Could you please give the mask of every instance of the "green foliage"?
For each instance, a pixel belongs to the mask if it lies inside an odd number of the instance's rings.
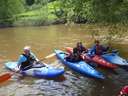
[[[100,21],[113,22],[119,22],[121,18],[119,17],[123,15],[122,12],[124,11],[119,10],[123,7],[121,7],[123,3],[123,1],[121,0],[93,0],[93,14],[95,18],[96,21]]]
[[[22,4],[20,0],[1,0],[0,5],[0,19],[5,19],[13,17],[13,15],[23,12],[24,12],[24,6],[23,8]]]
[[[69,22],[76,22],[81,23],[81,22],[85,23],[86,21],[91,22],[95,21],[94,20],[94,18],[92,12],[92,8],[93,10],[92,5],[92,0],[57,0],[59,1],[61,6],[60,5],[60,10],[61,8],[64,12],[62,16]]]
[[[24,2],[24,6],[26,10],[26,11],[30,11],[38,9],[41,10],[39,9],[47,5],[48,1],[46,0],[24,0],[27,2]]]
[[[26,4],[30,6],[34,4],[35,2],[35,0],[26,0]]]
[[[128,21],[128,0],[57,0],[60,2],[61,6],[60,8],[63,9],[64,13],[63,15],[67,20],[75,22],[79,21],[81,22],[83,20],[90,22],[124,22]]]
[[[37,16],[37,20],[40,16],[42,18],[42,22],[44,20],[50,19],[49,20],[57,19],[61,21],[62,20],[66,21],[69,23],[75,22],[76,23],[96,22],[111,23],[115,23],[119,22],[128,23],[128,0],[1,0],[0,5],[0,22],[8,21],[9,19],[9,22],[19,20],[23,20],[23,18],[33,18],[33,16],[35,21]]]
[[[128,12],[128,8],[127,10],[128,6],[128,0],[92,0],[92,7],[91,5],[92,10],[93,11],[91,11],[95,21],[96,23],[96,21],[101,22],[119,22],[128,21],[128,16],[127,18]]]

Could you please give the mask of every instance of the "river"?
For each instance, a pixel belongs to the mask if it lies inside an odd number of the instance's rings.
[[[106,78],[105,80],[97,80],[92,78],[84,77],[76,73],[75,73],[62,64],[54,57],[46,60],[44,62],[48,63],[56,67],[65,67],[65,73],[62,77],[51,80],[34,78],[30,77],[19,78],[18,76],[14,76],[9,80],[0,85],[0,96],[116,96],[120,92],[119,91],[123,86],[128,84],[128,78],[127,71],[120,68],[118,68],[113,71],[108,69],[102,68],[95,68],[98,70],[103,73]],[[20,54],[22,54],[23,48],[26,45],[30,45],[32,49],[33,52],[36,53],[37,57],[41,59],[48,55],[53,53],[55,48],[56,49],[60,49],[64,50],[67,46],[75,47],[76,42],[81,41],[84,43],[82,44],[89,48],[93,44],[93,40],[89,32],[89,31],[93,31],[95,28],[93,25],[88,27],[87,25],[70,25],[72,26],[64,25],[52,25],[50,26],[28,27],[6,28],[4,28],[0,29],[0,72],[1,74],[8,71],[4,67],[4,62],[6,62],[10,60],[17,60]],[[121,44],[119,41],[118,43],[116,43],[112,44],[113,47],[119,50],[121,56],[125,58],[128,58],[128,44],[126,43]],[[99,28],[97,29],[100,29],[100,25]],[[103,28],[102,31],[104,31]]]

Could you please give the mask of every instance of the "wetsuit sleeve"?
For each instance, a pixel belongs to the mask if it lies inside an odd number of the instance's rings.
[[[18,61],[17,60],[18,64],[19,67],[22,63],[23,62],[27,61],[26,60],[26,58],[22,55],[20,55]]]

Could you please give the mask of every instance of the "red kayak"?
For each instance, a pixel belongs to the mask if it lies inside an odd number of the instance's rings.
[[[83,60],[93,62],[98,64],[104,67],[115,69],[113,68],[117,68],[117,65],[112,64],[103,59],[101,56],[96,55],[91,58],[87,55],[85,54],[81,56]],[[69,47],[66,47],[66,51],[69,53],[72,53],[73,52],[73,48]]]
[[[128,86],[124,86],[121,90],[118,96],[127,96],[128,94]]]

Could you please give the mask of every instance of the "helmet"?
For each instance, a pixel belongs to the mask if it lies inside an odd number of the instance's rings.
[[[30,46],[26,46],[23,48],[25,52],[25,50],[26,50],[30,51],[31,47]]]

